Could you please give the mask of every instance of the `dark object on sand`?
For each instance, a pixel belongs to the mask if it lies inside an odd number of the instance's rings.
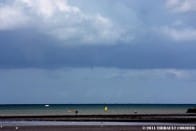
[[[188,108],[187,113],[196,113],[196,107],[194,108]]]
[[[75,114],[78,115],[79,111],[77,110],[75,110]]]

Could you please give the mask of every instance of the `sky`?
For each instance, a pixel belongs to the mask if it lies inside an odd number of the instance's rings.
[[[47,103],[64,104],[77,103],[81,104],[88,103],[133,103],[160,104],[165,103],[186,104],[196,104],[196,22],[196,0],[150,0],[146,1],[130,0],[42,0],[0,0],[0,104],[41,104]]]

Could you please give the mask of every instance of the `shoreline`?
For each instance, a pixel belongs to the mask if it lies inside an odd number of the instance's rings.
[[[97,121],[120,122],[177,122],[184,123],[189,122],[193,123],[196,122],[196,114],[191,114],[188,113],[184,114],[133,114],[115,115],[116,114],[110,115],[16,115],[12,116],[6,115],[0,115],[0,120],[3,121]]]
[[[123,115],[51,115],[47,115],[19,116],[0,116],[0,131],[14,131],[18,130],[23,131],[147,131],[151,130],[162,131],[162,128],[166,128],[169,130],[175,129],[176,130],[185,131],[189,130],[190,131],[196,131],[196,114],[140,114],[125,114]]]

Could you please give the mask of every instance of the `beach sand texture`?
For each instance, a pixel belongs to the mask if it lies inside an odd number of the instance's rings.
[[[21,131],[142,131],[142,127],[140,126],[21,126],[17,127],[13,126],[9,126],[11,127],[6,127],[0,128],[0,131],[18,131],[16,130]]]

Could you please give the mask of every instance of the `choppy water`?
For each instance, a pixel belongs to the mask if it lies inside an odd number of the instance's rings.
[[[27,105],[0,105],[0,115],[63,115],[71,115],[75,114],[76,109],[77,110],[79,115],[80,114],[136,114],[134,113],[143,114],[165,114],[182,113],[186,113],[187,109],[189,108],[196,107],[196,104],[51,104],[47,106],[44,104],[29,104]],[[109,108],[106,112],[105,107]]]

